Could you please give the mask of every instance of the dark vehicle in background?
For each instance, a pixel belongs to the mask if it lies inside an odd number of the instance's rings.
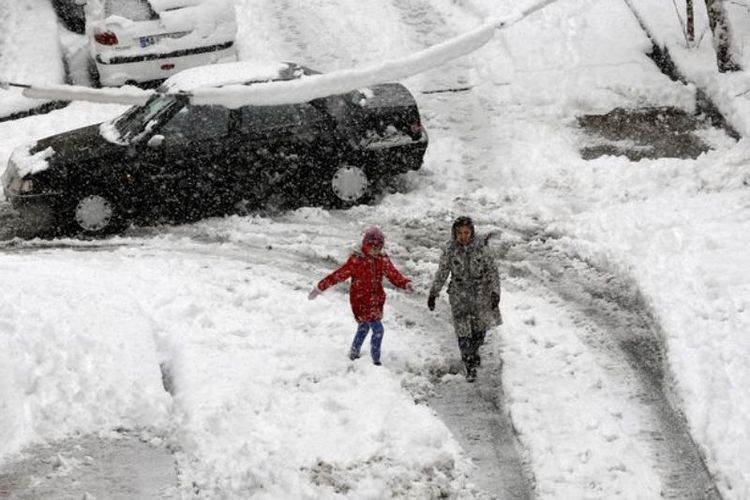
[[[52,0],[52,4],[59,18],[67,29],[74,32],[82,34],[85,32],[85,16],[83,3],[76,0]]]
[[[414,98],[404,86],[395,83],[376,85],[365,89],[291,105],[245,106],[233,109],[215,105],[194,105],[189,102],[190,85],[216,88],[228,83],[250,84],[261,81],[296,79],[316,72],[291,63],[247,63],[237,62],[189,69],[167,80],[161,90],[142,106],[134,106],[114,120],[42,139],[29,147],[15,150],[2,179],[5,195],[30,224],[89,234],[109,233],[123,228],[127,223],[180,222],[271,204],[284,208],[306,206],[347,207],[370,200],[390,178],[421,167],[428,142]]]

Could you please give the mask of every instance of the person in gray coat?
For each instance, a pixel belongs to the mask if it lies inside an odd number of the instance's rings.
[[[476,369],[481,361],[478,351],[483,343],[487,330],[503,323],[499,308],[500,296],[500,281],[497,267],[487,251],[488,236],[481,238],[476,235],[472,219],[465,216],[456,218],[452,226],[452,239],[444,246],[436,273],[429,292],[428,307],[431,311],[435,309],[435,301],[449,276],[451,277],[447,290],[452,311],[454,327],[462,359],[466,368],[466,377],[469,382],[476,380]]]

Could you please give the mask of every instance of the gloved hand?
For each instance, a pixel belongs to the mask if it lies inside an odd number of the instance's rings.
[[[491,292],[490,296],[491,304],[493,308],[498,308],[499,306],[500,299],[500,295],[496,292]]]
[[[322,293],[320,289],[316,285],[310,292],[308,296],[309,301],[310,300],[313,300],[319,295]]]
[[[435,308],[436,295],[429,295],[427,305],[428,303],[428,309],[432,312]]]
[[[414,289],[411,283],[407,283],[404,289],[406,293],[410,294],[414,292]]]

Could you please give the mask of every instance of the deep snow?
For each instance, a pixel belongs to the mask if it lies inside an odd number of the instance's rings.
[[[409,192],[386,197],[380,205],[334,213],[311,208],[275,216],[232,217],[141,236],[137,231],[103,242],[65,242],[6,251],[0,259],[0,359],[0,451],[5,460],[28,444],[121,426],[153,429],[179,447],[178,461],[186,492],[196,483],[202,495],[244,498],[301,497],[482,496],[469,479],[475,472],[453,435],[429,408],[414,401],[428,382],[428,366],[454,364],[457,353],[444,297],[435,316],[424,311],[424,295],[439,255],[435,242],[459,212],[474,215],[481,229],[506,228],[542,234],[554,249],[633,280],[659,324],[665,351],[670,398],[683,413],[724,498],[750,497],[749,321],[750,271],[746,257],[750,234],[748,146],[717,133],[707,138],[715,150],[692,160],[661,159],[632,162],[619,156],[583,161],[577,151],[583,133],[574,126],[575,115],[627,107],[670,105],[693,111],[696,87],[667,80],[644,54],[651,45],[624,0],[561,1],[500,33],[473,54],[404,80],[413,92],[467,83],[475,88],[465,94],[417,95],[431,141],[424,169],[408,176]],[[570,306],[507,277],[502,304],[506,324],[491,335],[489,346],[505,360],[502,384],[541,498],[656,498],[663,487],[654,452],[640,434],[650,425],[628,384],[586,340],[591,333]],[[401,58],[513,11],[516,2],[489,0],[387,2],[237,0],[240,59],[296,60],[327,72]],[[304,298],[310,285],[344,259],[365,226],[382,225],[392,259],[415,281],[418,294],[408,297],[391,291],[385,317],[384,368],[344,356],[354,328],[342,286],[311,303]],[[692,49],[684,46],[672,3],[629,0],[653,33],[668,46],[682,72],[708,92],[737,130],[746,135],[746,74],[717,74],[708,38]],[[4,165],[13,148],[43,136],[114,117],[123,106],[75,103],[63,110],[0,124],[0,165]],[[58,63],[60,51],[53,42],[28,44],[6,34],[0,42],[0,67],[31,59],[36,76]],[[15,19],[24,8],[46,13],[44,2],[25,0],[0,6],[1,19]],[[159,365],[167,366],[176,384],[173,397],[163,391]],[[16,79],[32,73],[23,64],[12,64]],[[61,71],[56,69],[41,83],[60,83]],[[433,235],[420,243],[413,235],[425,229]],[[457,375],[446,375],[442,383],[464,383]],[[51,30],[47,13],[36,21]],[[512,246],[513,230],[500,237]]]

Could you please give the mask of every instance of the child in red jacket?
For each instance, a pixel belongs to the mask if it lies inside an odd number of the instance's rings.
[[[371,327],[373,332],[370,343],[372,360],[375,365],[381,365],[380,359],[381,347],[384,330],[381,320],[386,296],[382,283],[384,275],[395,286],[405,290],[409,293],[413,291],[411,281],[400,273],[383,251],[385,237],[378,227],[371,227],[365,231],[360,251],[354,251],[345,264],[319,282],[307,297],[312,300],[329,287],[351,278],[350,297],[351,308],[358,325],[349,354],[351,361],[360,357],[360,350]]]

